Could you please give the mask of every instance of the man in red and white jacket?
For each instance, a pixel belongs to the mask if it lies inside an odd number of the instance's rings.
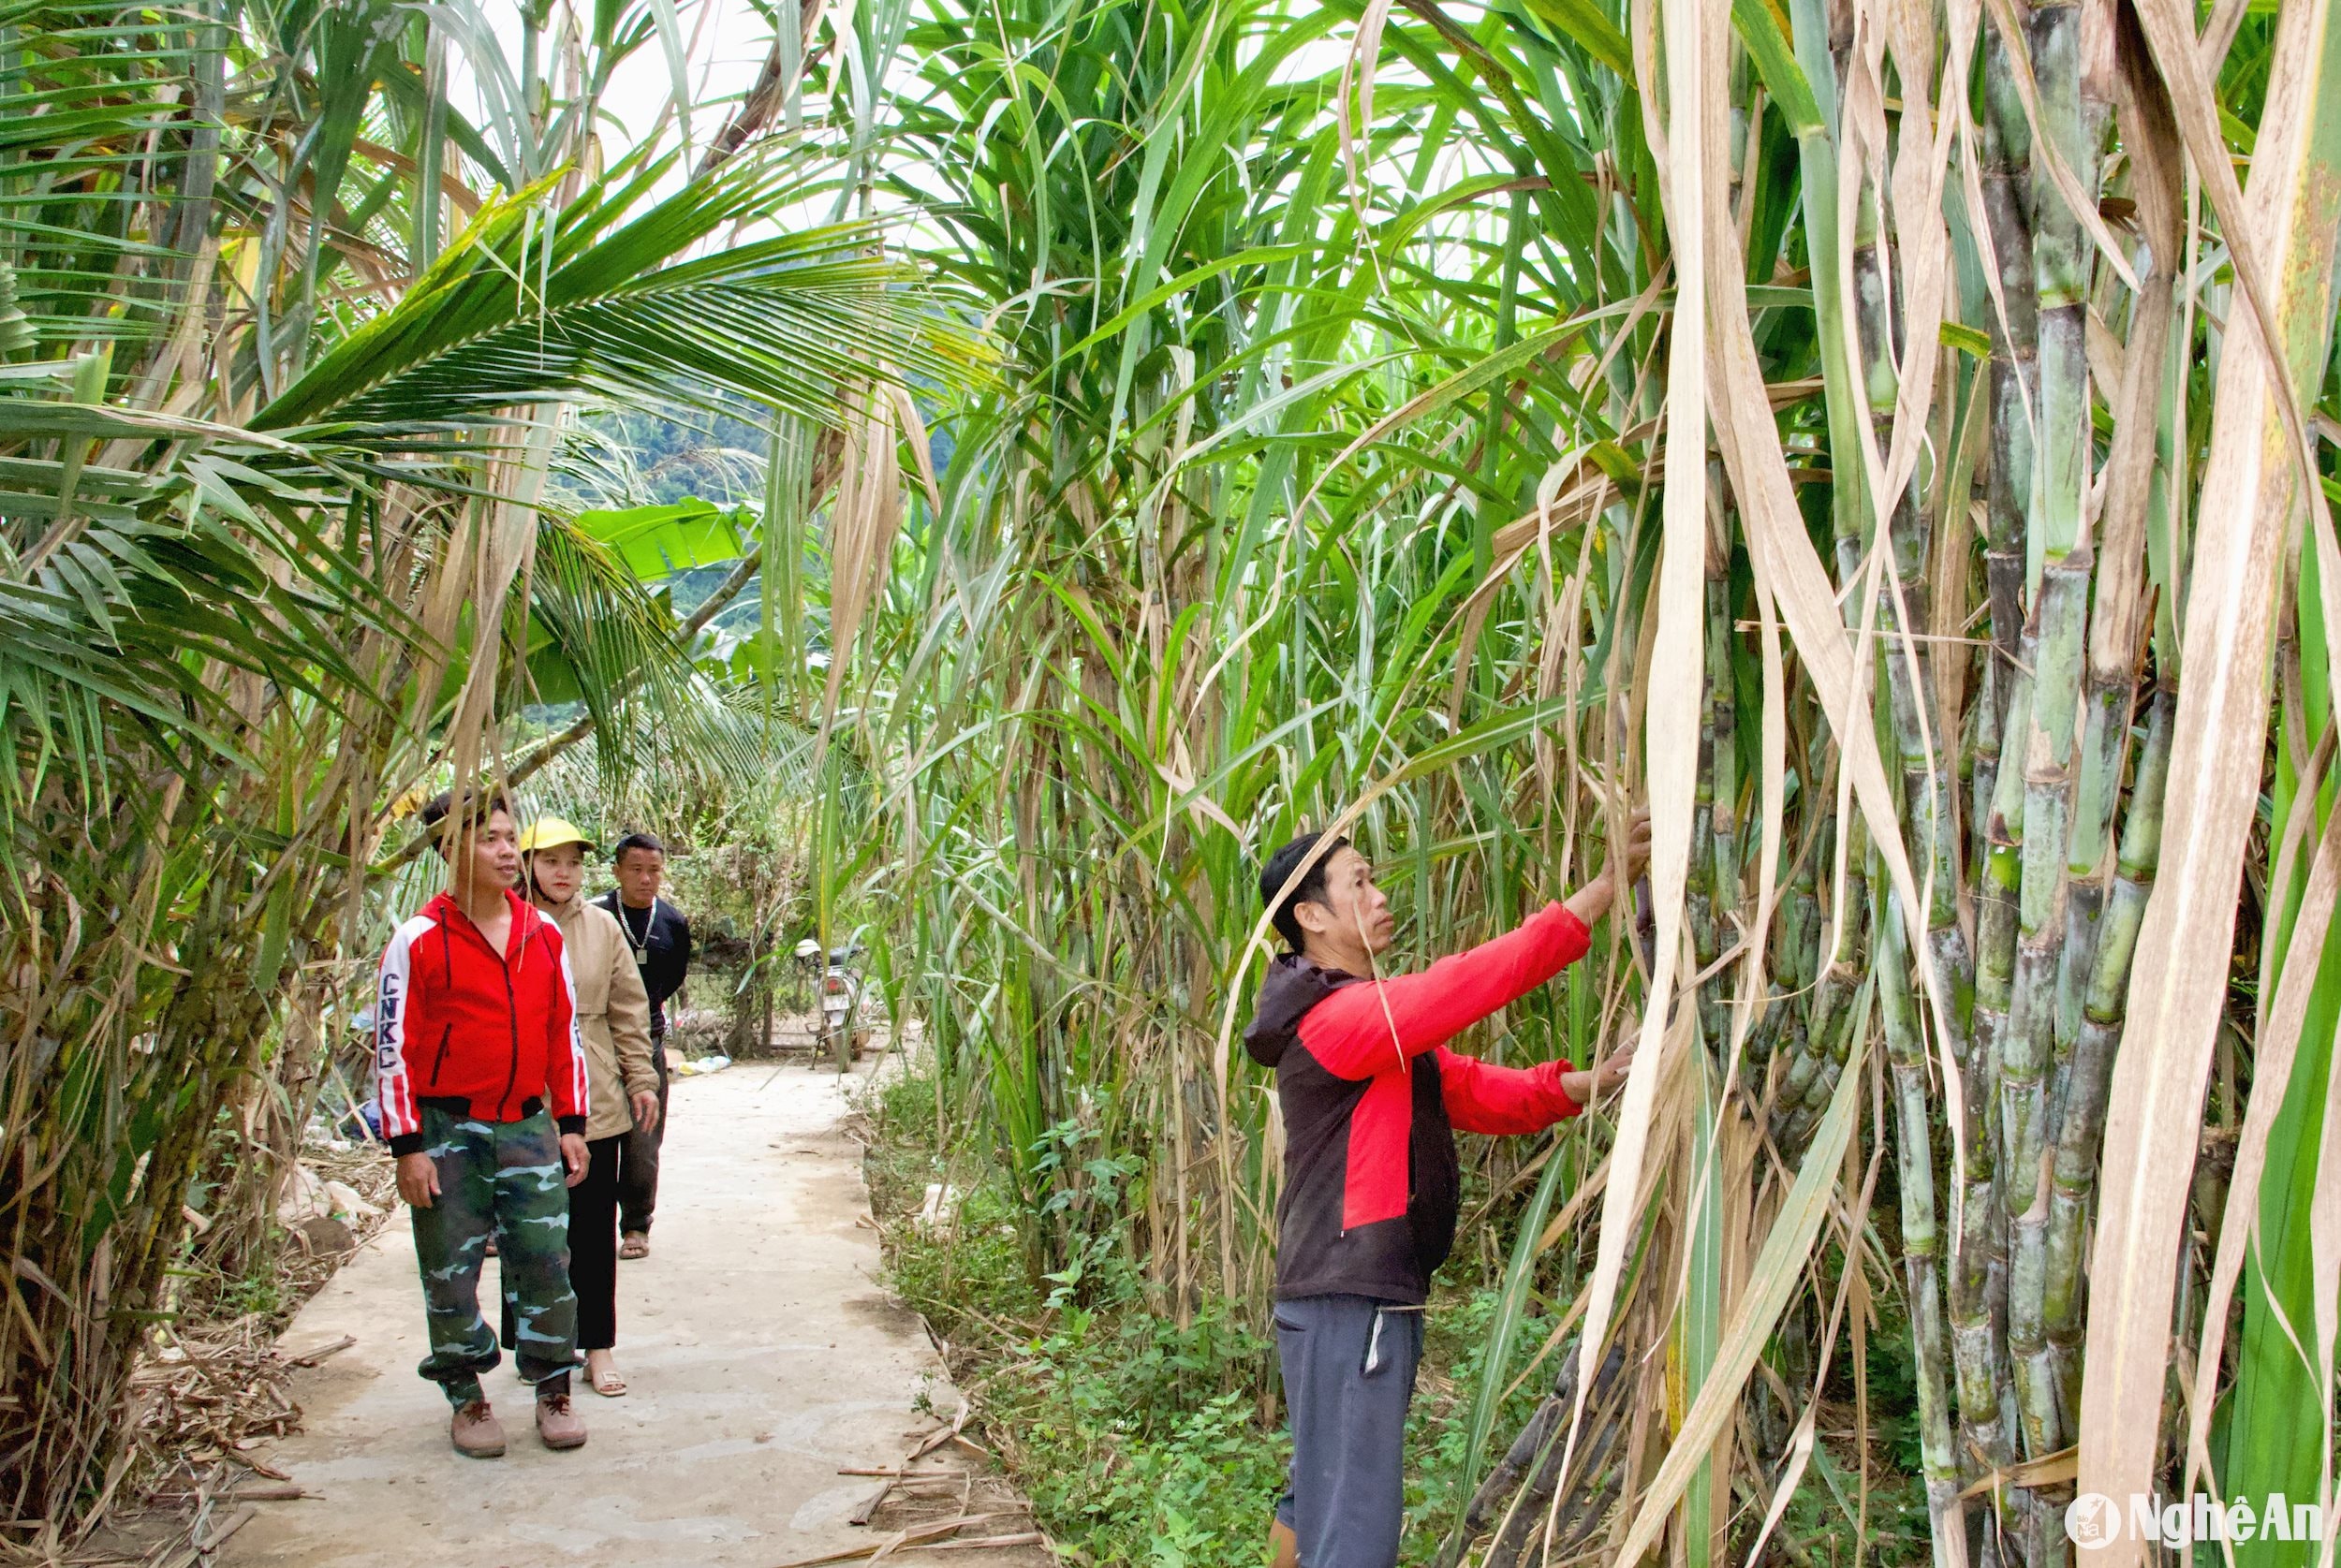
[[[497,1340],[478,1311],[479,1280],[492,1237],[496,1241],[505,1288],[515,1299],[515,1358],[523,1377],[537,1387],[537,1427],[548,1448],[579,1447],[587,1434],[570,1401],[570,1370],[576,1359],[576,1301],[568,1277],[567,1192],[586,1171],[587,1071],[576,1027],[573,985],[558,927],[511,890],[519,867],[516,824],[502,796],[439,795],[420,813],[449,866],[449,887],[399,927],[382,957],[375,1014],[377,1093],[384,1135],[397,1159],[399,1194],[409,1204],[426,1304],[431,1349],[417,1370],[443,1388],[453,1409],[449,1437],[460,1453],[482,1458],[503,1454],[506,1441],[479,1379],[501,1360]]]
[[[1287,1164],[1279,1205],[1275,1330],[1293,1443],[1290,1483],[1271,1535],[1282,1568],[1391,1568],[1397,1561],[1404,1506],[1403,1443],[1431,1277],[1450,1253],[1457,1220],[1461,1176],[1453,1132],[1531,1135],[1570,1116],[1626,1076],[1631,1052],[1619,1053],[1590,1073],[1559,1060],[1523,1070],[1492,1065],[1449,1049],[1447,1040],[1541,985],[1589,950],[1588,926],[1609,909],[1614,881],[1610,872],[1498,938],[1412,975],[1381,977],[1375,959],[1391,944],[1395,926],[1368,860],[1344,840],[1303,834],[1270,856],[1259,880],[1264,901],[1290,949],[1273,962],[1244,1039],[1250,1056],[1275,1071]],[[1647,822],[1637,819],[1621,873],[1627,883],[1647,843]]]

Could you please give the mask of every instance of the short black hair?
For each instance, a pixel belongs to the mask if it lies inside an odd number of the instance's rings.
[[[668,854],[663,843],[656,836],[644,832],[633,832],[623,837],[614,847],[611,857],[612,866],[622,864],[626,856],[632,850],[646,850],[659,854],[663,857]]]
[[[426,830],[434,828],[461,807],[465,827],[477,827],[499,810],[511,815],[510,803],[502,790],[494,789],[484,794],[467,785],[460,793],[452,788],[439,792],[424,804],[420,813],[420,826]]]
[[[1308,831],[1290,840],[1269,856],[1259,876],[1260,896],[1270,911],[1272,922],[1291,951],[1299,953],[1304,945],[1305,933],[1294,914],[1294,906],[1303,901],[1326,902],[1325,869],[1329,861],[1350,843],[1347,838]],[[1307,864],[1292,892],[1279,903],[1278,893],[1305,860]]]

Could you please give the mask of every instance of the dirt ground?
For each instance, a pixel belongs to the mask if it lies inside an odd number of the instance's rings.
[[[942,1421],[961,1408],[915,1316],[889,1301],[876,1279],[880,1258],[855,1145],[840,1128],[849,1106],[836,1074],[800,1063],[750,1062],[674,1084],[652,1257],[620,1264],[618,1360],[633,1390],[616,1400],[578,1393],[592,1436],[584,1449],[556,1455],[536,1442],[526,1393],[506,1362],[487,1382],[512,1443],[500,1460],[465,1460],[449,1447],[445,1399],[413,1370],[426,1346],[410,1234],[403,1218],[371,1241],[304,1309],[280,1342],[291,1356],[352,1336],[356,1342],[295,1381],[306,1429],[260,1456],[313,1496],[258,1502],[222,1546],[224,1563],[357,1568],[441,1561],[517,1568],[565,1561],[621,1568],[705,1564],[779,1568],[841,1552],[863,1557],[907,1531],[889,1556],[994,1568],[1053,1561],[1037,1545],[960,1546],[1035,1531],[1013,1494]],[[873,1511],[864,1508],[889,1477],[841,1471],[885,1471],[934,1443]],[[940,1559],[917,1548],[955,1535],[954,1549]]]

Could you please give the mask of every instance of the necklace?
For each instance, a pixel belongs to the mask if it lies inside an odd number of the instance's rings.
[[[642,931],[638,936],[634,931],[629,908],[621,899],[618,902],[618,910],[638,967],[646,966],[648,958],[648,940],[655,923],[656,907],[655,900],[645,913]]]

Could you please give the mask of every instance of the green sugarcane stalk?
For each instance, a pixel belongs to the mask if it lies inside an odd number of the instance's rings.
[[[1980,174],[1997,276],[1999,303],[1991,313],[1989,460],[1986,467],[1983,543],[1993,649],[1986,661],[1976,766],[1975,1009],[1965,1095],[1967,1179],[1950,1287],[1964,1458],[1976,1474],[2014,1461],[2015,1401],[2007,1352],[2008,1235],[1998,1190],[1998,1060],[2013,994],[2022,840],[2024,749],[2031,730],[2031,667],[2018,658],[2025,625],[2025,546],[2034,462],[2033,422],[2038,374],[2028,125],[2016,90],[2004,37],[1984,29],[1984,93]],[[1990,1493],[2006,1527],[2016,1521],[2007,1490]],[[1982,1541],[1986,1557],[1997,1556],[2001,1531],[1986,1530]]]
[[[1836,1038],[1841,1032],[1844,1007],[1860,987],[1862,969],[1860,959],[1851,957],[1831,965],[1816,989],[1814,1007],[1794,1055],[1787,1059],[1776,1087],[1770,1133],[1784,1157],[1792,1160],[1802,1153],[1813,1130],[1816,1085],[1833,1086],[1844,1060],[1844,1043]],[[1818,1092],[1819,1103],[1825,1105],[1831,1089],[1823,1086]]]
[[[2056,1143],[2056,1106],[2050,1092],[2068,916],[2075,737],[2092,558],[2081,539],[2089,453],[2087,371],[2083,339],[2089,253],[2081,220],[2051,182],[2045,158],[2035,158],[2032,205],[2039,388],[2038,439],[2027,551],[2039,561],[2038,592],[2027,635],[2035,686],[2025,759],[2023,873],[2019,904],[2020,949],[2009,1020],[2000,1036],[2001,1201],[2010,1227],[2008,1341],[2025,1454],[2037,1458],[2063,1446],[2067,1434],[2046,1334],[2048,1151]],[[2039,128],[2089,189],[2095,185],[2096,150],[2085,143],[2080,89],[2078,6],[2059,0],[2035,7],[2029,21],[2030,54],[2040,92]]]
[[[1801,1154],[1813,1128],[1805,1108],[1813,1085],[1833,1062],[1841,1065],[1846,1057],[1847,1043],[1836,1037],[1842,1033],[1845,1009],[1859,991],[1863,975],[1868,937],[1865,902],[1851,909],[1821,912],[1822,929],[1832,934],[1833,945],[1815,939],[1815,961],[1820,965],[1798,1052],[1786,1060],[1775,1058],[1776,1085],[1770,1133],[1786,1158]],[[1831,859],[1833,835],[1842,829],[1848,836],[1847,855],[1855,865],[1866,859],[1869,841],[1860,817],[1841,823],[1832,815],[1825,823],[1813,857],[1818,862]]]
[[[1916,1362],[1915,1386],[1921,1463],[1934,1537],[1939,1546],[1959,1510],[1960,1465],[1952,1445],[1946,1370],[1948,1356],[1936,1202],[1931,1118],[1927,1099],[1927,1066],[1898,899],[1887,886],[1881,864],[1874,857],[1870,878],[1876,922],[1877,970],[1888,1063],[1897,1108],[1897,1150],[1904,1268]]]
[[[1797,871],[1782,899],[1777,943],[1779,960],[1765,1017],[1750,1035],[1751,1060],[1767,1064],[1775,1057],[1794,1056],[1804,1037],[1804,1021],[1809,1012],[1809,992],[1817,976],[1819,914],[1813,889],[1813,872],[1809,858]]]
[[[1985,111],[1980,128],[1980,179],[2006,321],[1995,307],[1988,323],[1992,341],[1990,453],[1986,478],[1985,564],[1993,637],[2002,673],[2013,668],[2024,618],[2025,564],[2024,541],[2034,468],[2033,407],[2037,408],[2038,366],[2031,197],[2025,168],[2030,156],[2029,129],[2009,65],[2006,41],[1995,27],[1984,30]],[[2004,681],[1996,692],[2003,706],[2012,694]],[[2003,723],[1999,735],[2017,733]]]
[[[1972,960],[1956,918],[1960,855],[1952,804],[1953,757],[1940,737],[1930,760],[1925,718],[1935,708],[1928,661],[1907,657],[1895,634],[1921,635],[1928,623],[1932,596],[1928,573],[1930,527],[1917,497],[1925,490],[1922,473],[1904,491],[1886,520],[1893,583],[1881,583],[1875,611],[1884,687],[1903,775],[1903,811],[1926,856],[1925,944],[1939,979],[1953,989],[1953,1025],[1963,1024],[1971,1009]],[[1870,416],[1879,449],[1891,448],[1900,378],[1892,354],[1891,313],[1866,204],[1854,255],[1855,295]],[[1851,536],[1840,533],[1836,541],[1841,579],[1849,582],[1861,564]],[[1966,1054],[1964,1039],[1944,1042],[1958,1060]]]
[[[2013,666],[1998,657],[1996,648],[1983,657],[1978,696],[1967,715],[1965,740],[1969,769],[1969,861],[1978,868],[1986,863],[1991,846],[1987,831],[1991,806],[2002,757],[2001,719]]]
[[[2089,453],[2085,328],[2088,253],[2078,214],[2068,208],[2040,156],[2033,158],[2032,227],[2039,376],[2037,442],[2026,542],[2027,576],[2038,583],[2025,637],[2034,688],[2024,744],[2024,843],[2018,910],[2020,943],[2010,1010],[1999,1034],[2000,1204],[2008,1227],[2007,1352],[2012,1372],[2019,1435],[2026,1456],[2039,1458],[2064,1445],[2066,1431],[2046,1330],[2048,1155],[2057,1137],[2049,1080],[2055,1050],[2056,994],[2067,929],[2074,736],[2091,562],[2081,530]],[[2095,186],[2096,151],[2085,143],[2079,89],[2078,7],[2061,1],[2034,8],[2028,25],[2030,57],[2039,90],[2037,128],[2090,189]],[[2023,1490],[2016,1498],[2017,1537],[2024,1558],[2037,1567],[2060,1556],[2063,1543],[2039,1495]]]
[[[2082,535],[2083,494],[2090,468],[2088,376],[2084,337],[2091,248],[2079,213],[2072,212],[2050,173],[2046,155],[2031,158],[2031,220],[2038,388],[2037,419],[2026,579],[2037,586],[2039,571],[2072,549]],[[2094,198],[2097,186],[2098,150],[2088,136],[2081,92],[2079,0],[2044,0],[2031,8],[2027,26],[2030,60],[2039,93],[2038,129],[2080,183],[2084,198]]]
[[[1845,1008],[1859,990],[1864,970],[1863,950],[1866,935],[1859,910],[1848,910],[1842,920],[1835,957],[1821,956],[1827,963],[1814,986],[1811,1003],[1795,1051],[1775,1058],[1776,1081],[1770,1134],[1785,1157],[1792,1159],[1803,1151],[1814,1125],[1814,1086],[1823,1081],[1834,1086],[1833,1067],[1842,1067],[1848,1045],[1841,1037]],[[1818,1103],[1825,1106],[1829,1091],[1823,1088]]]
[[[2045,1211],[2035,1212],[2043,1185],[2040,1161],[2044,1144],[2053,1140],[2045,1084],[2054,1047],[2057,969],[2066,931],[2065,905],[2069,883],[2068,818],[2089,562],[2078,550],[2057,559],[2044,571],[2035,629],[2024,642],[2033,678],[2023,794],[2024,817],[2018,907],[2019,948],[2008,1016],[1998,1036],[2002,1206],[2011,1221],[2011,1266],[2025,1243],[2024,1226],[2037,1230]]]
[[[2055,1153],[2049,1215],[2044,1316],[2063,1406],[2069,1413],[2077,1413],[2081,1379],[2085,1231],[2093,1204],[2113,1062],[2123,1026],[2127,989],[2138,937],[2158,862],[2176,682],[2165,681],[2154,693],[2123,832],[2115,881],[2105,912],[2084,1001],[2084,1018],[2074,1048],[2069,1099]]]
[[[2015,1409],[2006,1345],[2007,1228],[1998,1193],[1998,1065],[2014,990],[2023,769],[2004,765],[1996,770],[1994,792],[1984,813],[1985,855],[1976,887],[1977,936],[1971,1065],[1965,1090],[1967,1180],[1950,1289],[1954,1359],[1959,1380],[1963,1454],[1983,1468],[2003,1469],[2015,1460]],[[2021,735],[2030,732],[2032,682],[2026,663],[2013,663],[2004,732]],[[1993,1493],[1996,1506],[2008,1508],[2005,1491]]]

